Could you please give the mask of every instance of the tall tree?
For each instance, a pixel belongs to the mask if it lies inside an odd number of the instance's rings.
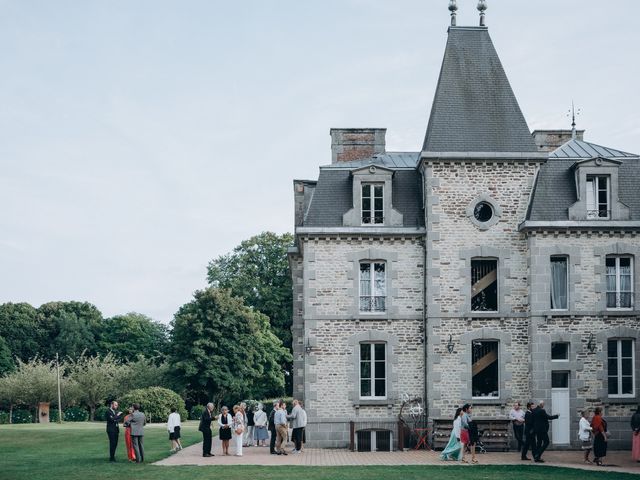
[[[68,301],[70,302],[50,302],[39,307],[38,311],[42,314],[50,340],[47,345],[43,348],[42,355],[49,359],[55,358],[56,352],[62,357],[77,358],[84,352],[95,354],[97,350],[96,339],[99,334],[103,320],[101,312],[93,305],[87,302]]]
[[[44,344],[48,339],[45,326],[37,309],[26,303],[5,303],[0,306],[0,334],[4,339],[13,356],[24,361],[28,360],[42,354],[41,349]]]
[[[230,289],[234,296],[242,297],[245,303],[268,317],[274,332],[287,348],[291,349],[292,299],[292,282],[287,257],[287,249],[293,245],[293,236],[288,233],[280,235],[270,232],[265,232],[244,241],[229,254],[221,256],[211,261],[208,266],[208,281],[210,285]]]
[[[0,378],[0,402],[1,402],[9,407],[9,423],[12,423],[13,411],[15,405],[22,403],[22,394],[20,380],[17,374],[14,372],[10,374]]]
[[[135,361],[140,354],[149,359],[162,360],[169,347],[168,330],[166,326],[142,314],[133,312],[106,319],[102,324],[99,335],[98,344],[98,349],[102,354],[111,353],[118,359],[124,362]]]
[[[230,290],[210,288],[194,293],[194,300],[182,306],[173,320],[171,358],[169,364],[174,377],[182,380],[187,390],[200,399],[213,398],[218,402],[229,396],[263,398],[268,395],[282,394],[284,387],[284,366],[291,361],[291,355],[271,330],[267,317],[244,304],[242,299],[233,296]]]
[[[40,402],[51,402],[57,398],[57,374],[54,362],[48,362],[35,358],[27,362],[18,361],[16,370],[14,374],[17,380],[18,386],[18,396],[20,400],[35,410]],[[35,422],[38,417],[34,417]]]
[[[0,376],[4,375],[13,371],[15,366],[11,351],[7,343],[1,335],[0,337]]]

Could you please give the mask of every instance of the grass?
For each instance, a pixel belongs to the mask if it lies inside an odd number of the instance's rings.
[[[520,480],[548,480],[561,478],[565,480],[625,480],[638,479],[636,475],[529,466],[480,466],[472,468],[473,474],[466,467],[408,466],[336,467],[262,467],[250,466],[162,467],[149,464],[168,455],[169,443],[167,434],[163,425],[148,426],[145,431],[145,459],[148,463],[142,465],[130,464],[126,459],[122,431],[117,456],[120,461],[114,464],[108,462],[108,443],[104,424],[96,423],[56,425],[0,425],[0,480],[126,480],[130,479],[151,480],[195,480],[217,478],[228,480],[244,480],[257,477],[261,480],[325,480],[363,480],[367,479],[402,480],[424,479],[435,480],[460,480],[470,478],[474,480],[490,480],[502,478],[516,478]],[[201,438],[197,428],[197,422],[188,422],[182,427],[183,445],[187,446],[199,442]]]

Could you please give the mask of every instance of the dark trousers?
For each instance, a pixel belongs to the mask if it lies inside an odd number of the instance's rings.
[[[549,439],[548,432],[536,432],[536,448],[534,453],[535,459],[540,459],[542,455],[550,443]]]
[[[294,428],[292,432],[292,439],[294,443],[295,447],[294,446],[295,450],[300,451],[302,447],[303,433],[303,428]]]
[[[211,454],[212,444],[212,432],[210,428],[206,428],[202,430],[203,440],[203,455]]]
[[[277,432],[274,430],[270,430],[270,453],[276,453],[275,446],[277,436]]]
[[[134,449],[137,463],[140,463],[144,461],[143,436],[131,436],[132,441],[132,445]]]
[[[530,448],[534,457],[535,457],[535,436],[533,432],[524,435],[524,440],[521,452],[521,459],[525,459]]]
[[[116,430],[112,431],[108,431],[107,433],[109,440],[109,446],[110,460],[115,460],[115,455],[119,438],[119,430]]]
[[[513,428],[514,436],[517,442],[517,447],[518,451],[522,451],[523,443],[523,439],[524,425],[518,425],[515,423],[513,423]]]

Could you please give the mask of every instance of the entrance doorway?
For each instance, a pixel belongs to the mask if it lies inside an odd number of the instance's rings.
[[[565,371],[552,371],[552,391],[551,393],[552,415],[559,415],[559,418],[551,421],[552,441],[553,445],[566,445],[570,444],[570,391],[569,389],[570,373]]]

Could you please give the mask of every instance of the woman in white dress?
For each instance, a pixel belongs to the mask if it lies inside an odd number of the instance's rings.
[[[256,410],[254,414],[254,437],[257,446],[266,446],[266,441],[269,437],[267,429],[267,416],[263,409],[262,403],[256,406]],[[262,445],[259,443],[262,442]]]
[[[234,440],[236,447],[236,456],[242,456],[243,438],[244,428],[244,416],[241,408],[239,405],[235,405],[233,409],[234,413],[233,424],[233,434]]]
[[[590,425],[590,421],[588,419],[589,412],[585,410],[581,412],[581,418],[579,422],[579,438],[581,442],[581,448],[584,452],[584,462],[589,464],[593,463],[589,459],[589,455],[593,447],[592,442],[591,435],[592,429]]]
[[[457,408],[454,418],[453,427],[448,444],[442,452],[441,457],[442,460],[455,460],[460,461],[462,458],[462,450],[463,446],[460,440],[461,432],[462,412],[462,408]]]

